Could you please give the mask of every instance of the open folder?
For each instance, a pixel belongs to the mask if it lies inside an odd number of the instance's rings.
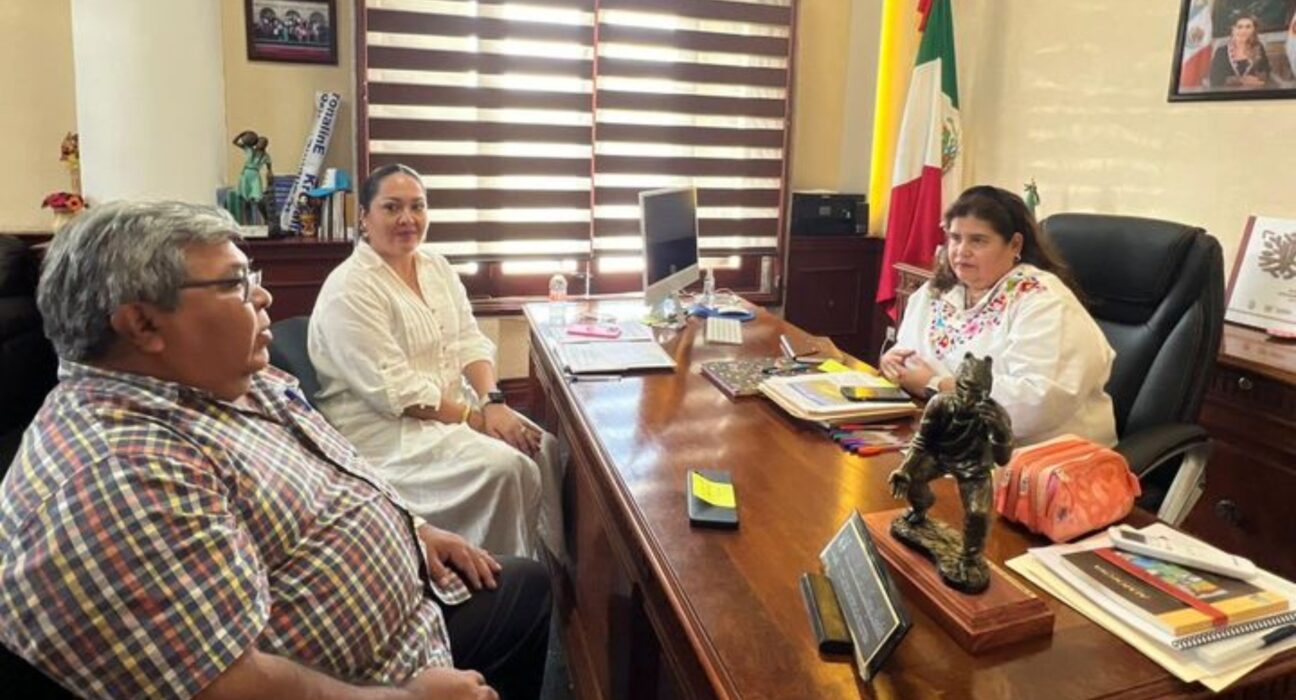
[[[556,350],[565,369],[574,374],[620,372],[650,369],[670,369],[676,366],[675,361],[654,341],[635,340],[631,341],[606,341],[602,342],[559,344]]]
[[[848,371],[826,373],[818,372],[792,376],[772,377],[759,384],[758,390],[793,417],[809,421],[838,422],[845,420],[876,420],[917,414],[919,408],[911,401],[851,401],[841,393],[842,386],[883,387],[895,386],[885,380],[865,372]]]

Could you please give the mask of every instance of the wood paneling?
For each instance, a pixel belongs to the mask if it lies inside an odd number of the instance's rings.
[[[313,239],[288,238],[275,240],[265,239],[247,239],[239,243],[252,262],[252,267],[263,270],[263,285],[272,295],[274,300],[269,311],[272,319],[281,319],[310,314],[321,287],[330,272],[349,255],[354,245],[348,242],[321,242]]]
[[[791,237],[790,242],[784,315],[792,323],[813,334],[830,337],[839,348],[859,358],[876,365],[885,327],[889,321],[875,302],[884,239],[858,236],[836,237]]]

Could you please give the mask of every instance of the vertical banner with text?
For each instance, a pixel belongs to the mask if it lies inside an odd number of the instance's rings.
[[[322,164],[328,148],[341,100],[340,94],[332,92],[317,93],[314,123],[308,137],[298,170],[298,175],[286,203],[282,210],[280,225],[286,231],[299,232],[301,207],[300,200],[303,194],[317,187]]]

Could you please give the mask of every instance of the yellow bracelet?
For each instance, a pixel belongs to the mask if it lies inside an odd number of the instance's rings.
[[[471,413],[472,408],[470,404],[466,404],[464,410],[461,420],[462,423],[467,424]]]

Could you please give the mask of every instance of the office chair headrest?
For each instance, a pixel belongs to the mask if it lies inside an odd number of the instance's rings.
[[[1090,311],[1096,318],[1126,324],[1143,324],[1153,315],[1175,283],[1187,256],[1204,230],[1172,222],[1136,217],[1069,213],[1051,216],[1043,222],[1043,227],[1071,268],[1088,299]]]

